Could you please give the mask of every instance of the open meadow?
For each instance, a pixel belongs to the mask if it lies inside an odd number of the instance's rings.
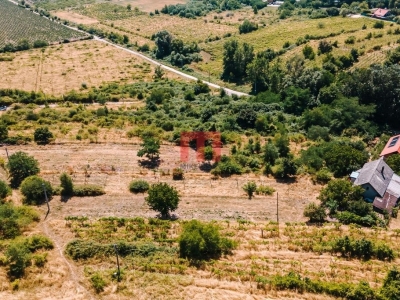
[[[20,89],[28,91],[40,91],[56,95],[61,95],[73,90],[78,90],[87,87],[97,87],[105,83],[113,82],[122,83],[129,83],[141,81],[151,81],[154,73],[155,66],[150,64],[142,59],[106,44],[95,40],[89,40],[53,46],[47,48],[43,51],[36,49],[2,56],[7,57],[12,57],[11,61],[8,60],[0,61],[0,67],[2,70],[2,79],[0,83],[0,88],[11,88]],[[173,78],[177,76],[170,74],[166,74],[166,77]]]

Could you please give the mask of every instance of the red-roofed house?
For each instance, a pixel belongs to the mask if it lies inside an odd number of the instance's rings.
[[[386,158],[391,155],[394,154],[399,154],[400,152],[400,135],[395,136],[391,137],[385,146],[380,155],[382,158],[382,156]]]
[[[381,19],[385,19],[392,15],[391,14],[390,10],[386,9],[382,9],[380,8],[376,10],[372,15],[372,17],[373,17]]]

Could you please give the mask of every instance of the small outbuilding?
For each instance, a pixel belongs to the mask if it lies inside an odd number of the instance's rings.
[[[374,11],[376,12],[373,12],[372,17],[378,18],[381,19],[386,19],[392,15],[390,11],[391,10],[385,9],[380,8]]]
[[[388,141],[381,153],[380,152],[380,157],[382,157],[386,158],[391,155],[396,154],[400,154],[400,135],[395,135],[397,136],[392,136]]]

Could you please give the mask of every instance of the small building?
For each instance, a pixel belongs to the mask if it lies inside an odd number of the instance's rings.
[[[365,200],[366,201],[373,204],[374,209],[380,212],[386,211],[390,214],[394,207],[398,205],[400,196],[400,176],[396,175],[381,157],[380,159],[366,163],[363,168],[354,172],[349,176],[354,185],[363,187],[365,191],[363,195]]]
[[[400,135],[395,135],[397,136],[392,136],[388,141],[381,153],[380,152],[380,157],[382,157],[386,158],[391,155],[396,154],[400,154]]]
[[[380,8],[376,10],[375,10],[372,15],[372,17],[378,18],[381,19],[386,19],[392,15],[390,11],[391,10],[385,9]]]

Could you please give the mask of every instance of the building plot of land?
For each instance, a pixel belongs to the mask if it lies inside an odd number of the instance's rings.
[[[12,61],[0,61],[0,68],[2,71],[2,79],[0,82],[0,88],[9,88],[20,89],[28,91],[42,91],[49,94],[60,95],[74,89],[77,90],[85,86],[89,87],[94,86],[98,86],[104,83],[111,82],[127,83],[152,80],[155,66],[127,52],[117,49],[110,45],[92,40],[78,42],[54,46],[46,48],[44,52],[38,49],[14,53]],[[169,78],[176,78],[179,76],[166,74]]]

